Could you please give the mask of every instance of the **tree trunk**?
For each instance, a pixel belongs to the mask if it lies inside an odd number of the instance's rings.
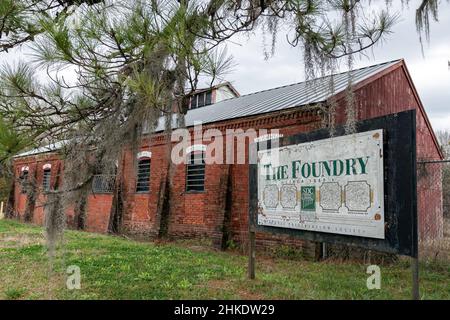
[[[156,224],[159,238],[165,237],[168,235],[169,227],[170,216],[171,202],[170,204],[171,199],[170,195],[171,191],[171,185],[173,177],[174,169],[171,158],[172,144],[171,140],[172,126],[171,122],[172,120],[172,114],[170,111],[166,116],[166,136],[165,138],[167,147],[166,152],[167,166],[166,175],[163,179],[160,185],[160,195],[158,200],[156,216]],[[184,115],[180,115],[183,123],[184,121]]]
[[[170,211],[170,169],[169,169],[166,177],[164,182],[162,183],[160,196],[158,204],[158,211],[157,213],[159,217],[159,225],[158,236],[159,238],[166,237],[168,234],[169,227]],[[171,167],[169,164],[169,168]]]
[[[226,250],[229,246],[229,242],[231,239],[231,228],[232,194],[232,184],[231,165],[227,165],[226,186],[224,201],[224,215],[222,229],[222,234],[221,249]]]
[[[88,192],[89,187],[84,187],[81,191],[79,199],[76,201],[75,206],[75,210],[74,223],[77,230],[84,230],[86,226],[86,211]]]
[[[123,193],[123,182],[122,175],[118,173],[119,181],[115,185],[113,198],[108,227],[108,232],[116,234],[120,233],[121,226],[123,218],[123,208],[124,204]]]
[[[35,167],[34,172],[33,181],[29,182],[28,181],[27,192],[27,200],[25,212],[24,217],[24,221],[27,222],[32,222],[33,220],[34,213],[36,201],[37,177],[37,167]]]
[[[11,219],[15,217],[15,177],[13,176],[11,185],[8,197],[8,200],[5,213],[6,211],[5,217]]]

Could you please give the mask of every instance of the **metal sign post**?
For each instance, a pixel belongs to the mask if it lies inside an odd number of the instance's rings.
[[[419,283],[419,262],[418,257],[412,257],[411,259],[412,273],[412,299],[415,300],[420,300]]]
[[[249,230],[249,250],[248,271],[248,275],[249,279],[255,279],[255,262],[256,258],[255,241],[255,231],[250,229]]]

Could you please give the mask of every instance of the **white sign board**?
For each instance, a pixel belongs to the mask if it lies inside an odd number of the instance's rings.
[[[260,225],[313,231],[384,239],[384,228],[383,153],[383,130],[371,131],[271,149],[258,151],[258,224]]]

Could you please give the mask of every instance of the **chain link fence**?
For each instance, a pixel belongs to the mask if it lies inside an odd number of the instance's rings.
[[[445,160],[441,161],[418,161],[417,166],[417,203],[419,238],[419,258],[421,262],[439,262],[450,263],[450,160]],[[350,247],[345,245],[329,244],[323,245],[317,246],[315,255],[317,259],[323,258],[336,260],[344,260],[353,259],[362,260],[366,263],[390,263],[398,261],[400,259],[399,255],[378,252],[359,248]]]
[[[450,160],[442,161],[428,161],[418,162],[418,206],[419,218],[418,222],[419,226],[419,254],[420,260],[440,260],[450,262]]]

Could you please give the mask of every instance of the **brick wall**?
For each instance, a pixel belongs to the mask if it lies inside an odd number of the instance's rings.
[[[362,83],[355,93],[358,119],[365,119],[377,117],[412,109],[416,109],[416,153],[417,161],[428,160],[439,160],[440,156],[436,142],[433,138],[431,125],[410,79],[405,65],[392,68],[380,74],[378,78],[367,83]],[[419,171],[425,169],[418,166],[417,183],[418,196],[419,234],[420,239],[426,239],[432,237],[441,237],[443,228],[443,217],[441,168],[437,166],[429,169],[427,175]],[[345,102],[342,96],[338,101],[337,113],[339,115],[337,123],[345,123]]]
[[[170,207],[168,235],[172,237],[208,237],[218,244],[222,238],[223,226],[226,210],[227,184],[231,182],[231,218],[229,231],[234,242],[245,244],[247,240],[248,218],[248,164],[235,164],[230,167],[223,164],[211,164],[206,166],[205,192],[185,192],[185,165],[174,165],[172,173],[174,178],[170,191],[171,206]],[[143,141],[141,151],[152,151],[150,182],[150,191],[145,193],[137,193],[135,189],[136,181],[136,163],[133,159],[134,155],[128,150],[124,150],[123,157],[119,163],[119,173],[123,178],[123,193],[124,205],[122,225],[122,232],[147,237],[156,235],[159,231],[160,219],[157,213],[161,186],[166,180],[168,161],[168,149],[163,135],[156,135]],[[382,74],[358,87],[355,93],[359,119],[370,118],[411,109],[417,109],[417,158],[439,158],[426,116],[420,108],[420,102],[408,81],[407,72],[403,67],[397,67]],[[204,126],[203,129],[216,128],[223,132],[227,129],[279,129],[281,134],[288,135],[309,131],[319,128],[322,120],[316,111],[301,111],[302,107],[258,116],[221,122]],[[428,175],[418,179],[418,203],[420,227],[428,230],[435,228],[437,236],[442,215],[442,203],[438,201],[442,194],[442,188],[437,186],[432,194],[427,191],[432,180]],[[107,232],[113,198],[113,194],[91,194],[88,198],[86,231]],[[16,175],[20,172],[21,165],[36,166],[39,172],[38,179],[42,179],[42,165],[49,160],[52,164],[52,179],[55,174],[56,167],[61,164],[56,155],[46,154],[33,157],[16,159],[15,164]],[[303,247],[304,243],[289,237],[257,234],[257,246],[272,246],[282,244],[288,244]],[[15,207],[21,219],[25,210],[26,196],[21,194],[18,183],[15,192],[16,202]],[[343,96],[338,96],[337,122],[342,124],[345,120]],[[40,224],[43,220],[43,207],[36,207],[33,221]],[[68,224],[73,225],[73,209],[68,209]],[[39,195],[37,202],[45,202],[45,195]],[[431,209],[430,203],[436,204]]]

